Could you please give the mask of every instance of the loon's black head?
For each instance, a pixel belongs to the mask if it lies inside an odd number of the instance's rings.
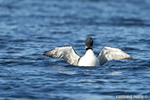
[[[90,38],[87,38],[85,42],[86,50],[91,49],[92,49],[93,44],[93,40],[90,36]]]

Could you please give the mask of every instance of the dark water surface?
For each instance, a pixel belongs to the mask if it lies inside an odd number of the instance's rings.
[[[137,95],[147,96],[146,100],[150,99],[150,0],[77,0],[0,0],[0,73],[0,99],[3,100],[115,100],[117,95]],[[45,51],[52,49],[58,46],[62,46],[71,45],[80,56],[84,55],[85,51],[84,41],[89,36],[94,38],[94,51],[97,55],[103,47],[106,46],[116,47],[121,49],[133,57],[135,59],[129,60],[111,61],[102,66],[90,67],[81,67],[69,65],[62,59],[54,59],[42,56]]]

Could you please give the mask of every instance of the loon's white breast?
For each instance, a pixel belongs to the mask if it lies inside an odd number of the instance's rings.
[[[88,49],[83,57],[81,57],[78,63],[78,66],[95,66],[99,65],[99,61],[97,57],[95,56],[93,51],[91,50],[93,49]]]

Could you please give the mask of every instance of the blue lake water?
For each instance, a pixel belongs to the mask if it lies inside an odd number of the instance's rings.
[[[147,96],[146,100],[150,99],[150,0],[112,0],[114,1],[106,0],[0,0],[0,73],[0,99],[3,100],[117,100],[116,96],[123,95],[133,95],[140,96],[138,95]],[[58,46],[66,46],[71,45],[80,56],[84,55],[85,51],[85,39],[91,36],[94,40],[94,45],[93,49],[96,55],[97,55],[104,46],[109,46],[119,48],[133,57],[133,59],[120,60],[118,61],[113,60],[108,62],[103,66],[87,67],[81,67],[69,65],[62,59],[56,59],[43,56],[43,53]]]

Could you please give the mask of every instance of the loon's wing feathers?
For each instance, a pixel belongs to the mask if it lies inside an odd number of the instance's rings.
[[[44,53],[43,55],[48,56],[55,58],[62,58],[70,64],[74,65],[78,65],[78,61],[80,57],[74,50],[72,47],[73,46],[68,46],[64,47],[57,47],[51,50]]]
[[[100,51],[100,52],[98,56],[99,61],[100,65],[102,65],[106,63],[107,61],[115,59],[114,60],[128,59],[132,59],[132,57],[127,54],[120,49],[118,48],[114,48],[106,46]]]

